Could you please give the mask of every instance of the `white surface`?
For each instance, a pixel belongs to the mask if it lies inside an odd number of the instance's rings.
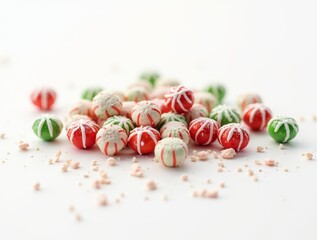
[[[0,239],[85,239],[90,238],[127,239],[211,239],[316,239],[317,235],[315,227],[317,191],[315,186],[317,163],[303,159],[301,153],[311,151],[316,154],[316,123],[309,119],[315,112],[315,88],[311,86],[316,76],[316,4],[312,1],[140,1],[58,1],[54,3],[41,1],[22,1],[18,4],[14,1],[0,1],[0,96],[2,112],[0,123],[0,132],[6,132],[6,138],[0,141]],[[217,160],[193,163],[188,160],[182,169],[166,169],[146,158],[139,160],[145,172],[144,180],[130,177],[131,156],[123,155],[117,167],[107,167],[105,158],[96,148],[92,151],[78,151],[68,143],[65,134],[52,144],[40,142],[32,133],[31,124],[38,113],[29,102],[30,91],[36,86],[49,84],[57,89],[59,96],[54,113],[63,118],[69,106],[77,100],[83,87],[95,84],[114,89],[122,87],[121,81],[132,82],[143,69],[156,68],[165,76],[177,77],[188,86],[199,88],[215,78],[228,86],[227,102],[233,102],[240,93],[251,91],[260,93],[275,114],[285,114],[297,117],[305,116],[306,121],[300,123],[300,132],[297,138],[282,151],[266,134],[253,135],[250,146],[233,161],[225,161],[225,172],[217,173]],[[60,172],[61,163],[50,166],[47,162],[60,148],[63,152],[62,160],[72,159],[81,162],[82,169],[65,173]],[[95,191],[91,186],[97,175],[90,166],[92,160],[98,160],[101,167],[107,171],[113,183]],[[224,181],[227,187],[219,190],[219,200],[195,199],[191,197],[192,189],[219,189],[219,183]],[[253,160],[276,159],[280,164],[279,168],[255,167]],[[252,169],[263,168],[263,173],[256,173],[260,182],[253,182],[246,172],[244,164],[248,164]],[[102,208],[97,206],[96,199],[100,193],[106,193],[110,202],[109,206]],[[145,191],[145,183],[152,178],[158,183],[158,191],[150,192]],[[31,143],[31,149],[27,152],[20,152],[16,144],[21,140]],[[71,204],[82,217],[83,222],[75,222],[73,213],[67,211]],[[268,146],[268,152],[261,154],[254,152],[257,145]],[[38,180],[42,186],[41,192],[34,192],[32,186]],[[115,203],[115,199],[123,191],[126,196],[119,205]],[[188,174],[190,182],[180,182],[180,174]],[[160,197],[166,193],[170,200],[164,203]],[[81,176],[88,171],[92,172],[87,180]],[[204,183],[207,178],[213,179],[211,185]],[[236,172],[238,166],[244,170],[241,174]],[[3,64],[6,57],[10,62]],[[39,146],[41,151],[34,151]]]

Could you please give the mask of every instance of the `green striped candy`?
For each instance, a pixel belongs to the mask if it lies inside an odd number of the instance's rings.
[[[267,130],[269,134],[276,142],[281,143],[285,143],[295,138],[299,130],[296,120],[290,117],[275,117],[270,120],[268,124]]]
[[[132,121],[128,118],[123,116],[112,116],[107,119],[103,125],[104,126],[111,125],[111,124],[120,126],[120,127],[124,129],[129,136],[130,130],[131,132],[134,128],[134,125]]]
[[[157,126],[158,131],[159,130],[167,123],[173,121],[181,122],[182,123],[187,127],[188,124],[187,123],[185,117],[179,114],[173,113],[165,113],[161,115],[161,119]]]
[[[240,123],[241,121],[241,117],[237,109],[233,107],[225,105],[219,105],[213,109],[212,110],[210,114],[210,118],[213,119],[218,122],[219,125],[222,126],[231,123]]]
[[[46,114],[36,119],[32,127],[33,131],[37,136],[45,141],[52,141],[58,137],[62,131],[63,125],[61,121],[53,115]]]
[[[224,98],[226,93],[226,89],[223,85],[219,84],[213,84],[206,87],[205,91],[209,92],[209,93],[213,94],[218,98],[218,102],[221,103]]]
[[[149,72],[145,72],[141,74],[140,79],[141,80],[146,81],[150,83],[152,87],[155,87],[156,85],[156,83],[160,76],[160,74],[156,72],[152,72],[148,71]]]
[[[95,96],[103,90],[101,87],[91,87],[86,89],[85,89],[82,94],[82,99],[84,99],[92,101]]]

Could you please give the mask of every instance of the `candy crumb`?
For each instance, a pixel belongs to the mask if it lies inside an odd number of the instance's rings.
[[[135,157],[133,157],[132,160],[133,163],[136,163],[137,162],[137,158]]]
[[[268,159],[269,160],[265,160],[264,163],[266,166],[273,167],[278,165],[278,162],[274,160]]]
[[[207,151],[199,151],[197,154],[197,158],[202,161],[203,161],[207,160],[209,155]]]
[[[5,133],[0,133],[0,139],[4,139],[5,137]]]
[[[75,170],[80,168],[80,162],[73,162],[75,161],[71,162],[70,167],[71,165],[71,168]]]
[[[28,143],[20,142],[19,145],[19,149],[22,151],[27,151],[29,147],[29,144]]]
[[[229,149],[222,150],[221,153],[222,158],[227,159],[232,159],[236,156],[236,152],[233,148],[229,148]]]
[[[279,144],[279,148],[280,150],[284,150],[285,148],[286,147],[282,144]]]
[[[40,183],[38,182],[36,182],[33,186],[34,190],[36,191],[40,191],[41,187]]]
[[[305,158],[308,160],[313,160],[313,153],[309,152],[308,152],[304,154]]]
[[[216,151],[212,151],[212,154],[214,159],[218,159],[219,157],[217,152]]]
[[[111,157],[106,160],[107,161],[107,165],[111,166],[115,166],[116,164],[116,160],[113,158]]]
[[[151,180],[147,182],[146,186],[147,190],[152,191],[157,189],[157,187],[156,183],[152,180]]]
[[[143,171],[140,165],[136,164],[134,164],[132,165],[131,176],[142,178],[144,175]]]
[[[98,196],[97,201],[98,205],[100,206],[104,206],[108,205],[108,201],[107,197],[103,194],[102,194]]]
[[[256,150],[258,153],[262,153],[265,152],[265,148],[261,146],[258,146]]]
[[[220,183],[220,188],[225,188],[225,183],[223,182]]]
[[[183,181],[188,181],[188,176],[186,175],[181,175],[180,179]]]

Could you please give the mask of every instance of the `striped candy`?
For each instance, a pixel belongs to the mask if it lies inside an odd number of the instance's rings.
[[[245,109],[243,113],[242,118],[244,122],[251,130],[258,131],[265,129],[269,121],[272,117],[272,113],[270,109],[264,105],[260,103],[256,103],[254,104],[249,104]]]
[[[218,123],[214,120],[209,118],[201,117],[191,121],[189,128],[189,131],[191,139],[198,145],[208,145],[212,143],[217,139]]]
[[[160,134],[157,130],[149,126],[140,126],[142,127],[138,127],[131,131],[130,135],[128,139],[128,143],[129,147],[135,151],[137,153],[141,155],[144,154],[149,154],[153,152],[156,144],[161,139]]]
[[[251,93],[247,93],[249,94],[243,94],[238,97],[237,102],[238,107],[242,112],[249,104],[258,103],[262,103],[262,101],[261,97],[257,94]]]
[[[126,146],[128,137],[125,130],[120,127],[121,126],[115,125],[106,125],[108,126],[103,126],[98,132],[96,137],[96,141],[99,148],[105,155],[110,155],[108,156],[116,155]]]
[[[184,123],[175,121],[171,121],[162,126],[161,130],[160,128],[160,132],[162,139],[170,137],[179,138],[185,142],[187,145],[189,142],[189,132],[186,126]]]
[[[219,105],[213,109],[210,114],[210,118],[211,118],[217,121],[220,126],[222,126],[231,123],[240,123],[241,121],[241,117],[237,109],[233,107],[225,105]]]
[[[207,109],[203,106],[203,105],[195,103],[190,110],[186,113],[185,112],[185,116],[187,123],[189,123],[193,120],[200,117],[207,117],[208,115]]]
[[[137,126],[150,126],[155,127],[159,122],[161,118],[161,114],[159,109],[158,106],[153,103],[149,101],[143,101],[139,102],[132,108],[131,115],[132,120],[136,123]]]
[[[168,93],[164,95],[165,101],[165,106],[166,106],[168,110],[178,113],[184,113],[188,112],[194,103],[194,96],[192,91],[185,87],[181,85],[173,87],[172,86]]]
[[[130,133],[134,128],[133,122],[129,118],[122,116],[114,116],[109,118],[108,118],[104,124],[103,125],[103,126],[110,125],[110,124],[117,125],[124,129],[126,132],[128,136]]]
[[[92,102],[92,109],[95,115],[99,118],[103,120],[105,120],[110,117],[116,115],[120,115],[120,111],[122,107],[122,102],[119,97],[113,94],[108,93],[104,91],[102,91],[96,96],[94,98]]]
[[[96,140],[96,135],[99,129],[99,127],[94,121],[85,119],[80,119],[72,122],[69,127],[67,131],[67,136],[69,140],[72,144],[78,148],[83,149],[87,149],[91,147],[95,144]]]
[[[159,161],[166,167],[176,167],[181,165],[186,159],[188,155],[188,149],[186,144],[181,139],[177,138],[164,138],[158,142],[155,148],[155,158]]]
[[[161,129],[163,126],[164,125],[169,122],[174,121],[180,122],[184,124],[187,128],[187,123],[184,116],[183,116],[179,114],[173,113],[169,112],[171,113],[165,113],[161,115],[161,117],[160,121],[157,126],[157,129]]]
[[[62,122],[56,117],[53,115],[46,114],[36,119],[32,127],[33,131],[37,136],[45,141],[51,141],[57,138],[60,134],[62,130],[63,126]]]
[[[69,116],[78,115],[85,115],[95,120],[97,119],[97,117],[92,110],[92,102],[89,100],[81,100],[74,104],[69,111]]]
[[[243,149],[248,145],[250,137],[249,135],[249,131],[239,123],[231,123],[233,124],[228,124],[221,127],[218,131],[218,140],[219,142],[225,149],[232,148],[237,151],[239,151]]]
[[[31,100],[33,104],[39,108],[41,110],[50,110],[55,102],[56,98],[56,93],[53,89],[49,88],[43,88],[39,89],[35,89],[32,93],[31,96]]]

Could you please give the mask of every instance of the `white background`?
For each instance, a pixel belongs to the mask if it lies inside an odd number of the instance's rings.
[[[316,1],[211,1],[141,1],[0,1],[0,98],[2,112],[0,122],[0,132],[5,132],[7,137],[0,142],[0,239],[85,239],[89,238],[190,239],[316,239],[317,194],[315,184],[317,179],[315,162],[302,159],[301,154],[308,151],[316,152],[316,123],[311,121],[311,116],[316,113],[315,81],[317,60]],[[238,95],[245,92],[259,93],[276,114],[304,117],[305,121],[300,123],[300,134],[283,152],[265,133],[253,135],[249,148],[238,156],[237,160],[226,162],[225,173],[217,173],[217,160],[193,163],[189,161],[181,169],[166,169],[146,158],[139,160],[146,173],[143,180],[129,176],[132,155],[123,155],[117,167],[111,168],[105,165],[105,158],[96,148],[91,151],[78,151],[68,144],[65,134],[53,144],[41,143],[30,131],[33,120],[39,113],[29,103],[30,92],[35,87],[43,85],[53,86],[59,94],[54,113],[62,118],[86,86],[99,85],[111,89],[120,89],[136,79],[141,71],[154,68],[165,76],[178,78],[187,86],[198,89],[212,81],[223,82],[228,88],[227,102],[234,103]],[[100,166],[108,172],[113,183],[97,191],[90,187],[97,175],[90,167],[91,160],[98,160]],[[46,163],[61,148],[63,160],[72,159],[81,162],[82,169],[67,173],[60,173],[61,163],[51,166]],[[193,189],[218,189],[219,183],[224,181],[228,187],[219,190],[218,200],[194,199],[190,196]],[[281,163],[279,168],[255,167],[253,160],[276,159]],[[253,182],[243,166],[247,163],[254,170],[263,169],[263,173],[257,173],[260,182]],[[104,208],[97,207],[96,198],[102,192],[109,197],[110,205]],[[148,179],[157,181],[159,189],[150,193],[143,189]],[[21,140],[31,143],[31,148],[26,154],[19,151],[16,144]],[[72,204],[84,220],[79,223],[74,220],[74,214],[67,210]],[[263,154],[254,153],[257,145],[268,146],[267,152]],[[32,186],[38,180],[43,186],[42,192],[34,192]],[[127,195],[119,205],[113,201],[122,191]],[[180,181],[179,176],[184,173],[188,174],[190,181],[186,183]],[[86,171],[91,171],[89,180],[82,177]],[[170,200],[164,203],[161,198],[165,193]],[[210,186],[204,183],[207,178],[211,178],[213,182]],[[236,173],[237,166],[245,170],[241,173]],[[220,150],[217,144],[211,149]],[[145,196],[149,196],[149,201],[144,201]],[[39,146],[41,151],[34,151]]]

